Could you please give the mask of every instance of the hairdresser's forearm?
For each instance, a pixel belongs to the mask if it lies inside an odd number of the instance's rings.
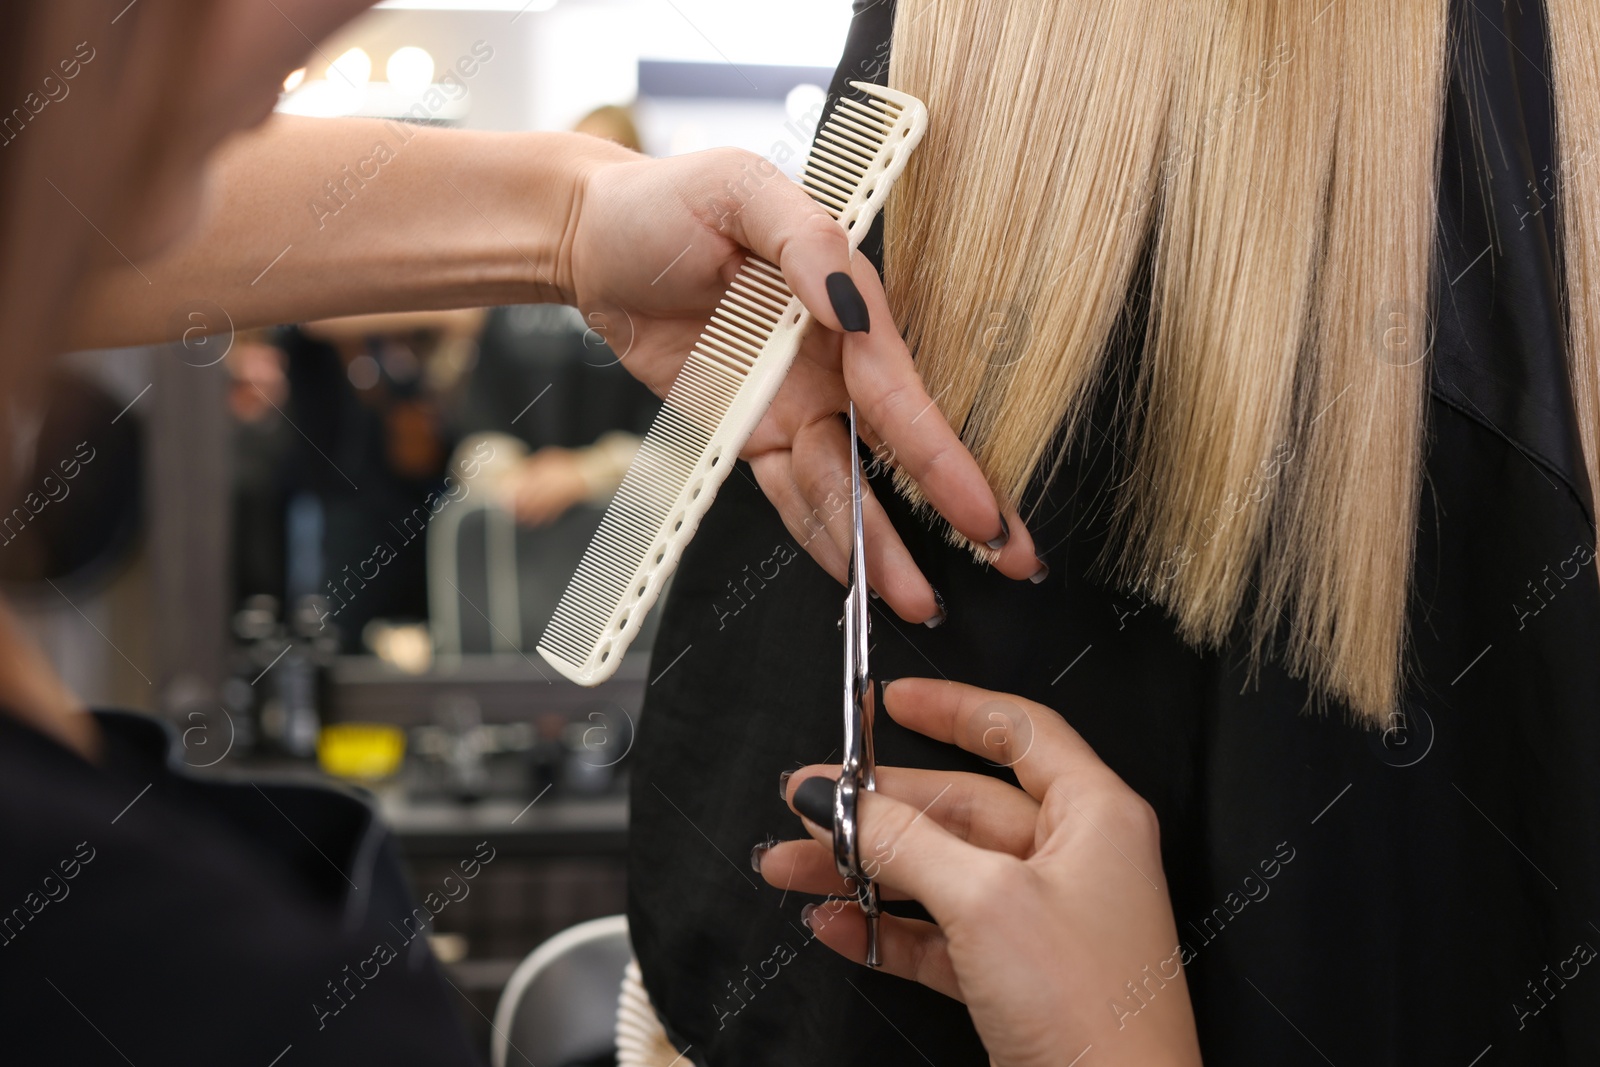
[[[190,314],[214,305],[238,328],[363,313],[569,299],[571,284],[563,243],[577,200],[578,176],[589,161],[620,150],[592,139],[569,134],[506,134],[441,130],[363,119],[320,120],[279,117],[226,145],[215,166],[199,226],[155,260],[107,267],[89,287],[74,328],[73,347],[100,347],[171,339],[201,321]]]

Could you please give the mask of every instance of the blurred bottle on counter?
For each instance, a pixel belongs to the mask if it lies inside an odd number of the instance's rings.
[[[528,794],[536,798],[559,783],[563,764],[566,757],[566,748],[563,742],[563,732],[567,724],[566,717],[558,713],[547,712],[539,715],[535,725],[535,739],[528,753]]]
[[[338,632],[322,624],[328,612],[325,598],[312,594],[297,598],[286,626],[275,626],[271,636],[255,642],[249,659],[261,666],[252,687],[260,691],[259,734],[264,747],[277,753],[303,759],[314,758],[322,724],[330,671],[338,649]]]
[[[221,691],[222,704],[233,724],[235,740],[234,751],[239,756],[253,755],[261,744],[260,727],[261,695],[252,683],[281,648],[278,598],[268,595],[255,595],[246,598],[232,617],[232,629],[235,645],[230,661],[229,677],[224,681]]]
[[[491,732],[485,729],[479,704],[471,696],[453,695],[440,701],[435,710],[435,718],[442,730],[445,743],[442,755],[449,793],[460,803],[476,803],[490,792],[491,778],[485,757],[495,749]]]
[[[561,738],[564,754],[561,769],[561,788],[572,795],[597,796],[611,789],[619,774],[619,767],[631,750],[634,737],[633,718],[622,706],[613,702],[601,702],[589,706],[580,718],[567,723],[563,728]]]

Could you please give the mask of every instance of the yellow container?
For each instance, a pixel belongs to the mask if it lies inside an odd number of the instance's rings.
[[[324,727],[320,733],[317,746],[319,766],[332,776],[359,781],[375,781],[390,776],[399,769],[405,753],[405,732],[398,727],[377,723],[340,723]]]

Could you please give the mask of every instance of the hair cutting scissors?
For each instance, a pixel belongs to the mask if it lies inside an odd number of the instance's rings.
[[[844,638],[844,680],[843,689],[844,741],[841,773],[835,788],[833,849],[837,871],[855,890],[858,903],[866,917],[868,936],[866,963],[873,968],[879,965],[878,921],[879,913],[878,887],[862,868],[857,813],[861,791],[875,789],[875,768],[872,731],[875,708],[875,687],[868,670],[870,619],[864,547],[861,462],[857,449],[857,414],[853,401],[850,406],[852,540],[847,591],[842,622]]]

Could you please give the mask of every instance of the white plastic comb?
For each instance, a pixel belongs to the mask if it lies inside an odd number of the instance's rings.
[[[610,678],[786,375],[812,318],[772,264],[752,256],[741,268],[686,361],[616,493],[538,645],[539,654],[566,678],[588,687]],[[851,82],[868,100],[842,99],[819,132],[803,171],[802,186],[846,228],[852,249],[858,246],[927,127],[926,108],[915,97],[871,83]]]

